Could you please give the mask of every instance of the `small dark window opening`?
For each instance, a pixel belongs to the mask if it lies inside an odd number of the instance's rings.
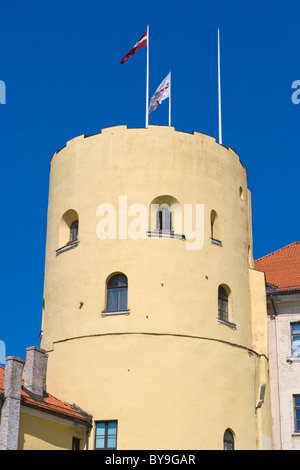
[[[120,311],[127,310],[128,281],[126,276],[122,274],[118,274],[111,277],[107,284],[107,311]]]
[[[73,437],[72,442],[72,450],[80,450],[80,439],[76,437]]]
[[[231,430],[227,429],[224,434],[224,450],[234,450],[234,438],[233,434]]]
[[[73,222],[70,227],[70,240],[68,241],[72,242],[76,241],[78,238],[78,220],[77,220]]]
[[[219,286],[218,291],[218,317],[219,319],[224,321],[228,321],[228,296],[226,291],[223,286]]]
[[[162,231],[161,230],[163,229],[163,214],[161,210],[158,213],[158,230]]]

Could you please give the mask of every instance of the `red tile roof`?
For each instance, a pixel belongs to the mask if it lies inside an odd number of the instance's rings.
[[[21,405],[29,406],[40,409],[42,411],[48,412],[60,415],[65,418],[69,418],[81,421],[84,424],[90,424],[91,420],[91,416],[77,408],[76,405],[71,405],[64,402],[56,398],[48,393],[47,394],[42,401],[37,400],[32,397],[22,386],[21,395]],[[0,365],[0,397],[4,390],[4,376],[5,368]]]
[[[300,290],[300,242],[295,242],[265,256],[255,261],[255,269],[264,272],[266,277],[266,282],[277,287],[277,292],[282,292],[296,290]]]

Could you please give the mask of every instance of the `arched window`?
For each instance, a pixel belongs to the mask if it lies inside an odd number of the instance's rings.
[[[225,433],[224,434],[223,442],[224,446],[224,450],[234,450],[234,437],[233,433],[230,429],[226,429]]]
[[[166,208],[160,208],[157,210],[156,217],[156,229],[160,231],[172,231],[172,215],[170,211]]]
[[[78,220],[76,220],[71,224],[70,229],[70,237],[69,241],[72,242],[77,240],[78,238]]]
[[[216,211],[212,210],[211,213],[210,221],[211,223],[211,237],[212,239],[216,239],[216,231],[217,215]]]
[[[72,249],[78,246],[79,242],[78,238],[79,216],[77,212],[74,209],[70,209],[64,213],[60,221],[58,237],[58,248],[55,253],[58,255],[65,251]]]
[[[210,214],[210,221],[211,235],[210,239],[211,243],[220,246],[222,246],[222,241],[220,240],[219,223],[219,219],[218,215],[215,210],[212,210]]]
[[[221,320],[228,322],[228,295],[224,287],[220,285],[218,289],[218,318]]]
[[[160,195],[151,201],[149,215],[149,230],[146,235],[151,237],[174,238],[185,240],[185,236],[182,234],[183,224],[183,216],[181,207],[177,199],[169,195]]]
[[[116,274],[109,278],[107,285],[107,311],[114,311],[114,312],[127,310],[128,283],[127,278],[124,274]]]

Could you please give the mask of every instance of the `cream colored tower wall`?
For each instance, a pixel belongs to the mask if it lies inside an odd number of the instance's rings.
[[[80,404],[93,411],[95,420],[118,420],[118,449],[176,449],[222,449],[224,432],[228,427],[235,432],[235,445],[237,449],[255,449],[257,436],[257,418],[254,411],[258,398],[257,388],[254,378],[258,370],[259,360],[255,355],[249,356],[248,351],[232,347],[208,339],[145,334],[132,336],[127,334],[118,336],[88,337],[55,345],[50,372],[52,379],[57,373],[58,362],[64,372],[63,379],[59,380],[58,390],[70,400],[75,398]],[[89,448],[94,446],[94,430],[91,434]],[[69,391],[65,389],[68,383],[72,384]],[[74,371],[73,363],[78,365]]]
[[[49,352],[48,386],[51,391],[67,401],[75,402],[93,415],[95,420],[118,419],[118,448],[222,448],[222,435],[227,427],[232,427],[239,448],[256,448],[259,440],[255,399],[258,395],[259,355],[265,352],[264,338],[260,337],[253,356],[248,354],[254,344],[253,317],[257,323],[256,298],[249,280],[249,261],[252,257],[251,204],[245,169],[235,152],[217,144],[213,138],[197,133],[193,135],[176,132],[173,128],[151,126],[147,129],[129,129],[119,126],[90,137],[80,136],[68,142],[65,148],[54,154],[51,163],[45,276],[42,347]],[[127,218],[128,232],[117,224],[116,239],[98,239],[99,205],[112,204],[118,217],[125,200],[129,212],[133,204],[141,204],[150,210],[150,204],[156,197],[170,195],[179,202],[185,214],[189,204],[193,212],[193,229],[198,225],[196,240],[160,239],[145,237],[136,240],[129,236],[133,215]],[[128,277],[128,306],[131,314],[102,317],[101,312],[105,309],[106,281],[109,275],[120,271]],[[79,219],[78,246],[57,256],[56,252],[60,247],[60,226],[63,215],[71,209],[77,212]],[[230,287],[228,324],[219,324],[218,319],[218,287],[221,283]],[[221,247],[211,243],[210,213],[214,209],[218,215],[218,239],[222,241]],[[183,426],[173,437],[169,433],[179,426]],[[204,232],[200,222],[204,209]],[[201,208],[196,219],[196,205]],[[202,426],[208,422],[213,423],[212,427]],[[267,322],[262,311],[261,322]],[[185,416],[191,426],[186,426]]]

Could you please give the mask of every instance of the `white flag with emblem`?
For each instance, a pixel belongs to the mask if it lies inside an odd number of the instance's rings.
[[[154,94],[151,99],[148,113],[150,114],[152,111],[156,110],[157,106],[162,103],[162,101],[170,97],[170,85],[171,71],[159,86]]]

